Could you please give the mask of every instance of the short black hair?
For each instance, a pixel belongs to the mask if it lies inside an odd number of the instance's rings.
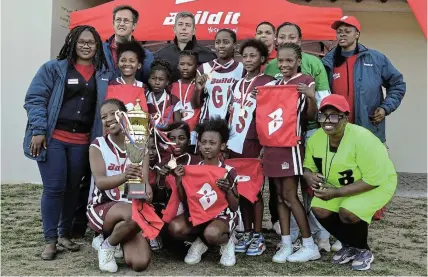
[[[121,55],[125,52],[129,51],[135,53],[137,57],[138,61],[142,62],[145,58],[145,52],[139,42],[133,40],[122,43],[119,43],[117,47],[116,54],[117,52],[117,60],[119,61]]]
[[[102,107],[107,104],[112,104],[116,105],[119,109],[120,111],[127,112],[127,109],[125,105],[121,100],[114,98],[109,98],[111,99],[107,99],[102,102],[101,107]]]
[[[229,139],[230,135],[230,129],[226,120],[219,118],[221,117],[216,117],[214,118],[209,120],[204,122],[205,123],[198,124],[195,128],[196,133],[197,131],[198,140],[200,141],[204,132],[210,132],[208,131],[220,133],[219,134],[222,141],[222,143],[226,143]]]
[[[172,69],[170,64],[167,60],[163,59],[155,59],[152,63],[150,67],[150,75],[152,75],[155,71],[160,70],[165,72],[169,81],[173,80],[172,79]]]
[[[199,63],[199,56],[197,52],[192,50],[182,50],[179,55],[180,57],[183,56],[187,56],[194,57],[195,61],[196,61],[196,65],[200,64]]]
[[[291,26],[295,27],[298,33],[299,39],[303,38],[302,37],[302,33],[301,28],[297,24],[289,22],[285,22],[283,23],[277,27],[276,34],[276,36],[277,38],[280,30],[281,29],[286,26]]]
[[[261,56],[265,58],[263,64],[267,62],[269,55],[269,51],[267,47],[261,40],[255,39],[248,39],[241,44],[240,50],[240,54],[242,55],[245,48],[249,47],[253,47],[257,49],[259,52]]]
[[[113,22],[115,19],[116,13],[122,10],[127,10],[131,11],[131,12],[133,16],[133,22],[135,25],[138,21],[139,17],[139,12],[135,9],[132,7],[128,5],[121,5],[116,7],[115,7],[113,11]]]
[[[256,30],[262,25],[267,25],[271,27],[274,33],[275,33],[276,29],[274,25],[271,23],[267,21],[262,21],[264,22],[259,23],[256,28]]]
[[[235,32],[233,30],[225,28],[223,28],[219,30],[218,31],[216,34],[215,38],[217,38],[217,35],[222,32],[226,32],[229,33],[232,38],[233,42],[236,43],[237,41],[237,36]]]
[[[178,121],[180,122],[175,122],[169,125],[168,128],[169,132],[173,131],[174,130],[179,129],[184,131],[188,140],[190,140],[190,129],[189,125],[186,122],[182,121]]]

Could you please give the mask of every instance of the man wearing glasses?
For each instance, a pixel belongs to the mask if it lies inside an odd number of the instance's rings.
[[[110,69],[114,69],[116,77],[121,76],[120,72],[117,66],[117,56],[116,54],[117,44],[122,42],[129,41],[134,39],[132,35],[136,27],[138,21],[139,15],[138,11],[130,6],[124,6],[118,6],[114,9],[113,14],[113,25],[115,34],[108,39],[107,42],[103,43],[103,49]],[[142,68],[138,70],[136,75],[136,79],[145,83],[147,83],[148,77],[150,70],[150,66],[153,61],[153,54],[148,50],[143,48],[145,53],[145,57],[141,60]]]

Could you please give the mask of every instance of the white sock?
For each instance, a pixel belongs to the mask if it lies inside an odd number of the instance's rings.
[[[291,246],[292,244],[291,236],[289,235],[282,235],[281,238],[281,243],[288,246]]]
[[[314,249],[312,248],[316,247],[313,239],[312,236],[308,238],[302,238],[303,246],[309,248]]]
[[[108,238],[106,238],[101,245],[101,248],[105,249],[115,247],[113,246],[109,243]]]

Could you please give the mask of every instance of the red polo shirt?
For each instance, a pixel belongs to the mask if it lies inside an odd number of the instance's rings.
[[[267,64],[271,61],[277,57],[277,52],[274,48],[269,54],[269,56],[266,62],[266,63],[261,66],[261,71],[262,73],[264,69]]]
[[[358,55],[352,55],[346,59],[346,60],[342,65],[338,67],[334,67],[333,76],[332,93],[341,95],[345,97],[349,104],[351,110],[349,116],[349,122],[354,123],[354,66]]]

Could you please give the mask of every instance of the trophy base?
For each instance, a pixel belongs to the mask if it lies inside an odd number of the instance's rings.
[[[145,184],[141,183],[129,183],[127,184],[126,184],[124,193],[123,197],[127,198],[128,199],[134,199],[145,200],[147,199],[147,195],[145,189]]]

